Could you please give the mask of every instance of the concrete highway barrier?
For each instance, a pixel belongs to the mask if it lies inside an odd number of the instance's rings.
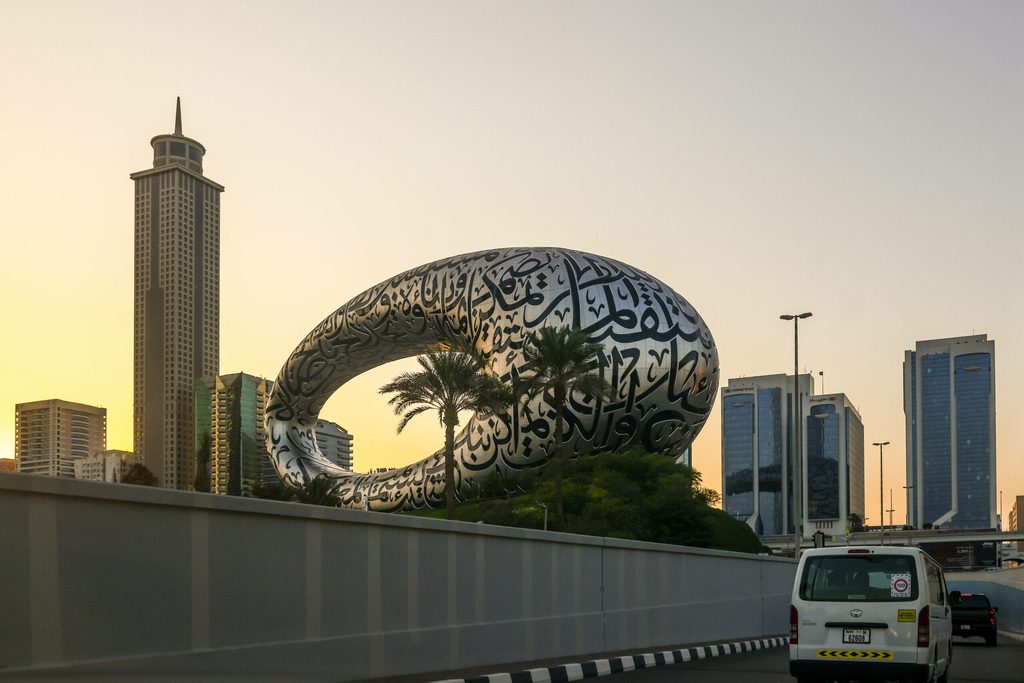
[[[336,682],[699,642],[757,639],[786,632],[794,563],[787,559],[342,509],[15,474],[0,476],[0,678],[103,680],[139,678],[157,672],[190,680],[231,676]]]

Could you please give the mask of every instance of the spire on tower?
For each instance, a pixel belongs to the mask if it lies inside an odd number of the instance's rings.
[[[180,100],[180,96],[176,98],[175,128],[174,134],[178,136],[182,135],[181,109]]]

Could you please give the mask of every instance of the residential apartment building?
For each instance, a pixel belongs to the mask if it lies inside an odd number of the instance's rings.
[[[210,492],[223,495],[251,495],[254,486],[265,481],[276,481],[277,477],[266,449],[264,419],[267,400],[273,386],[273,381],[243,373],[234,373],[201,383],[196,395],[197,450],[203,447],[204,436],[210,437],[210,458],[209,462]]]
[[[104,482],[121,482],[124,473],[130,465],[142,461],[133,452],[121,450],[102,450],[75,461],[74,466],[76,479]]]
[[[106,448],[106,409],[94,406],[55,399],[17,404],[15,408],[15,457],[18,472],[71,478],[75,476],[75,462]]]
[[[174,134],[158,135],[151,140],[154,167],[130,175],[135,184],[134,354],[134,449],[164,488],[191,489],[195,477],[195,389],[197,380],[217,377],[219,366],[219,251],[220,195],[224,188],[203,175],[204,145],[182,134],[180,99],[176,110]]]
[[[347,470],[353,470],[353,437],[346,429],[334,422],[318,419],[316,424],[315,437],[320,452],[332,462]]]
[[[913,350],[905,351],[904,372],[904,404],[907,451],[907,480],[910,486],[909,505],[910,524],[915,527],[936,526],[943,528],[995,528],[997,524],[994,342],[984,334],[918,342]]]

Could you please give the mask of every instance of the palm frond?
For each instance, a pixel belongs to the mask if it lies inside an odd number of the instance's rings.
[[[516,390],[521,395],[532,397],[549,393],[560,393],[566,396],[574,390],[596,395],[607,393],[607,384],[600,375],[600,357],[603,347],[591,341],[585,331],[576,328],[542,328],[529,335],[523,348],[526,375],[517,383]]]
[[[612,388],[610,384],[601,376],[596,374],[589,374],[578,377],[572,384],[571,389],[575,392],[598,399],[605,399],[609,398]]]
[[[420,414],[428,411],[434,409],[434,406],[426,405],[420,405],[410,410],[404,414],[397,427],[396,433],[401,433],[412,418],[413,418]]]

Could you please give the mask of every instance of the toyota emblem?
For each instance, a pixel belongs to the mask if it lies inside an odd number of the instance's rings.
[[[860,609],[852,609],[850,612],[850,616],[855,618],[859,618],[863,615],[863,611]]]

